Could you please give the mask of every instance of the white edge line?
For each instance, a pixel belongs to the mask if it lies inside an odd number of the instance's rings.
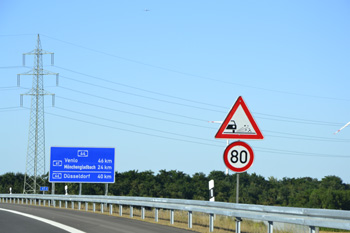
[[[39,217],[33,215],[20,212],[17,211],[0,208],[0,210],[9,212],[20,215],[37,220],[51,225],[69,232],[72,233],[86,233],[82,231],[72,227],[59,223],[54,221]]]

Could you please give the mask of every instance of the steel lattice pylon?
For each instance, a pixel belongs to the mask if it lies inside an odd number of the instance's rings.
[[[44,95],[52,95],[54,105],[54,94],[44,91],[44,84],[43,75],[56,75],[57,79],[59,74],[46,71],[43,68],[42,54],[51,54],[51,62],[53,65],[53,53],[42,50],[41,45],[40,37],[38,34],[36,50],[23,54],[23,65],[25,65],[25,55],[34,55],[34,66],[32,70],[22,74],[18,74],[17,84],[20,85],[20,75],[33,75],[32,88],[26,93],[21,95],[21,106],[23,102],[23,95],[27,95],[31,96],[31,104],[29,128],[28,143],[26,161],[26,168],[23,193],[37,193],[40,186],[44,184],[45,175],[45,135],[44,112]]]

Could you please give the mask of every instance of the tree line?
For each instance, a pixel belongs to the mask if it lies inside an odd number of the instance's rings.
[[[317,208],[350,210],[350,185],[343,182],[342,179],[336,176],[326,176],[320,180],[308,177],[300,178],[284,178],[279,180],[273,177],[265,178],[261,175],[244,173],[240,173],[239,178],[239,202],[249,204]],[[209,200],[208,181],[213,179],[215,183],[215,201],[228,202],[236,203],[236,174],[225,175],[223,171],[212,171],[208,176],[201,172],[196,173],[191,176],[183,172],[174,170],[167,171],[162,169],[156,174],[151,171],[142,171],[132,170],[115,174],[115,183],[108,185],[108,195],[121,196],[134,196],[187,199],[200,200]],[[12,187],[12,193],[23,193],[24,178],[24,174],[20,173],[7,173],[0,176],[0,193],[9,193],[9,188]],[[91,184],[87,183],[82,185],[82,195],[104,195],[105,191],[105,184]],[[64,186],[67,185],[69,194],[75,195],[79,194],[79,184],[75,183],[56,183],[55,188],[55,194],[65,194]],[[46,180],[43,186],[48,186],[51,190],[51,184]]]

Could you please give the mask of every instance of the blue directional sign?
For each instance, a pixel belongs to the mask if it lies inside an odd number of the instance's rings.
[[[115,148],[97,148],[75,147],[51,147],[50,170],[49,182],[66,183],[115,183]]]
[[[40,191],[49,191],[49,187],[47,186],[40,186]]]

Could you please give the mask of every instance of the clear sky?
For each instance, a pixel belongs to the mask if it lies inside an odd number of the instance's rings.
[[[0,174],[8,172],[24,172],[28,140],[30,97],[24,96],[24,107],[20,108],[20,96],[31,88],[32,76],[21,76],[21,87],[17,87],[17,74],[30,70],[34,64],[32,56],[26,56],[26,67],[22,67],[22,54],[34,50],[39,33],[43,49],[55,53],[55,65],[50,66],[50,55],[43,58],[45,69],[60,74],[59,87],[55,86],[55,76],[45,76],[45,90],[56,94],[56,107],[51,107],[51,97],[45,97],[46,163],[48,169],[50,146],[116,147],[116,170],[120,172],[131,170],[179,170],[191,175],[197,172],[208,173],[213,170],[226,170],[222,157],[227,141],[213,138],[220,126],[207,121],[223,121],[237,98],[242,96],[264,136],[264,140],[242,140],[250,144],[255,153],[255,160],[248,172],[268,177],[310,177],[320,179],[328,175],[337,175],[350,184],[350,126],[334,136],[335,131],[350,121],[349,69],[350,65],[350,2],[321,0],[267,1],[186,1],[182,0],[172,1],[148,0],[136,1],[29,1],[1,0],[0,5],[0,139],[1,157]]]

